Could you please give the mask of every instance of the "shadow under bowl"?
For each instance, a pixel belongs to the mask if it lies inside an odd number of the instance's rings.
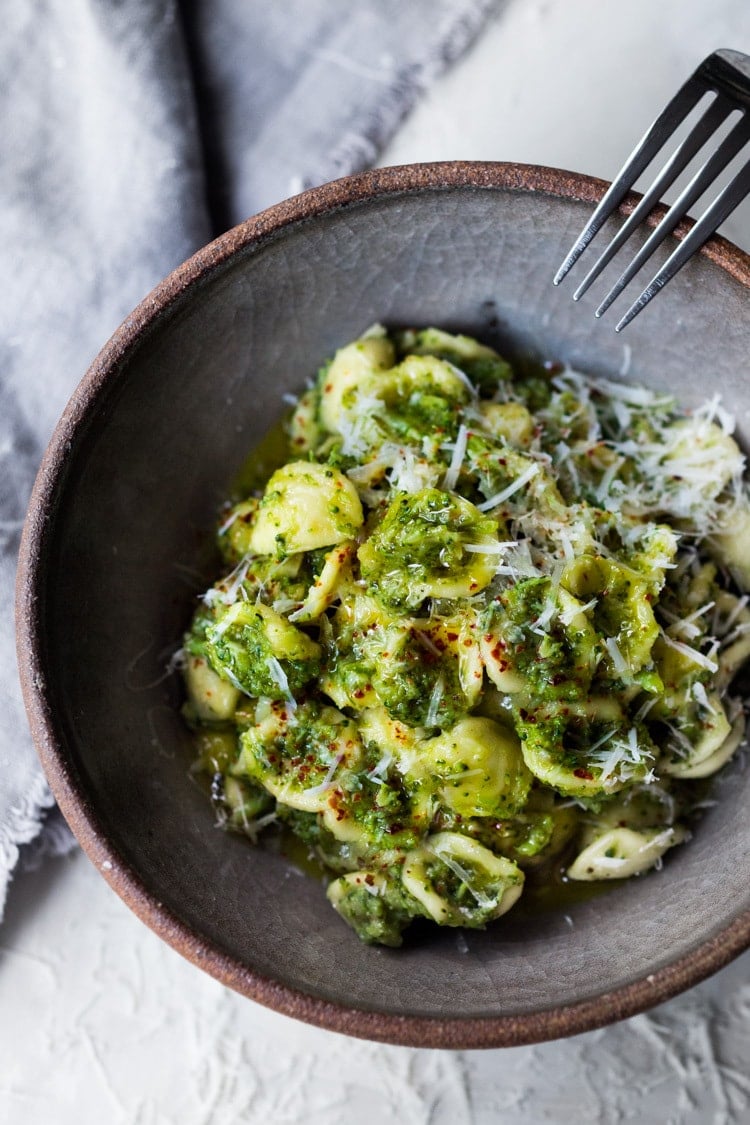
[[[171,275],[128,318],[90,368],[57,427],[35,485],[22,546],[18,592],[19,662],[33,734],[54,794],[87,854],[131,908],[178,951],[236,990],[282,1012],[337,1031],[402,1044],[459,1048],[527,1043],[582,1031],[636,1013],[698,982],[750,945],[750,890],[746,866],[750,840],[750,777],[737,762],[715,782],[715,799],[688,846],[674,850],[661,873],[625,883],[610,894],[569,908],[570,923],[560,914],[507,916],[484,932],[435,931],[397,951],[366,947],[335,915],[316,880],[302,877],[284,857],[218,831],[206,796],[190,778],[191,741],[177,713],[180,685],[161,674],[211,573],[210,539],[216,511],[249,451],[284,413],[283,393],[298,392],[323,359],[373,322],[458,328],[516,353],[556,358],[579,368],[671,390],[689,407],[719,390],[747,439],[750,423],[746,368],[750,347],[750,260],[733,246],[714,238],[621,338],[591,316],[595,294],[574,306],[570,288],[553,289],[551,276],[605,188],[600,181],[549,169],[499,164],[455,163],[380,170],[327,185],[267,210],[216,240]]]

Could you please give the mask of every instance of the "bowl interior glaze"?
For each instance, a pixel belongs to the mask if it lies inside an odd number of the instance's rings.
[[[19,589],[19,645],[26,697],[36,740],[54,791],[89,855],[141,917],[186,955],[241,992],[288,1013],[345,1032],[415,1045],[477,1046],[529,1042],[591,1027],[649,1006],[717,969],[750,941],[750,889],[746,875],[750,778],[737,762],[716,784],[717,805],[708,810],[692,842],[671,854],[663,871],[561,913],[525,918],[511,914],[482,934],[435,930],[397,952],[365,947],[333,913],[318,882],[300,875],[283,857],[216,830],[207,798],[189,775],[190,741],[177,713],[179,684],[159,677],[192,612],[195,595],[211,578],[210,537],[217,508],[248,452],[284,412],[283,393],[299,391],[324,358],[375,321],[461,329],[506,349],[569,361],[575,367],[671,390],[690,406],[719,390],[746,440],[750,435],[750,404],[745,369],[750,346],[747,258],[720,241],[693,261],[621,338],[591,315],[595,297],[573,305],[570,285],[553,289],[551,276],[588,215],[603,185],[571,174],[501,165],[455,164],[372,173],[307,193],[232,231],[173,274],[130,318],[92,367],[60,423],[37,482],[24,542]]]

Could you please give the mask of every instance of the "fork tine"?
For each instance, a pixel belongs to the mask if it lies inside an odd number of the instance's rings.
[[[635,318],[657,293],[673,278],[686,262],[708,239],[742,201],[750,190],[750,159],[731,182],[722,190],[713,203],[678,246],[663,266],[616,326],[616,332],[620,331]]]
[[[627,220],[616,234],[574,293],[573,300],[579,300],[625,242],[650,212],[665,192],[735,108],[732,102],[718,95],[657,176]]]
[[[716,151],[696,174],[686,187],[610,290],[595,312],[597,318],[602,316],[667,236],[671,233],[696,201],[731,161],[750,140],[750,119],[743,115]]]
[[[578,259],[598,231],[622,201],[634,183],[679,125],[698,103],[706,90],[705,84],[693,75],[680,89],[657,118],[639,143],[598,205],[586,227],[582,231],[553,279],[555,286],[560,283]]]

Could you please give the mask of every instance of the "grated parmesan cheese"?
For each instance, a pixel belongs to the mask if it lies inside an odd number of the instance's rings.
[[[476,506],[482,512],[489,511],[498,506],[513,495],[527,484],[539,473],[540,469],[538,464],[534,463],[528,467],[525,471],[503,490]]]
[[[278,659],[274,656],[269,656],[267,665],[269,673],[283,694],[289,706],[292,711],[296,710],[296,701],[290,689],[288,679]]]
[[[712,658],[685,644],[672,638],[666,633],[662,633],[662,640],[670,647],[695,663],[711,672],[716,672],[718,669],[718,664]]]
[[[603,640],[617,672],[623,679],[629,678],[630,673],[630,669],[620,650],[614,637],[609,637]]]
[[[306,796],[311,796],[321,794],[333,787],[333,780],[338,769],[344,759],[345,755],[342,751],[334,757],[323,780],[319,785],[308,788],[304,790]]]
[[[428,728],[439,726],[438,721],[439,711],[443,698],[445,686],[445,680],[443,675],[441,674],[436,681],[431,695],[425,720],[425,724]]]
[[[462,423],[459,427],[450,464],[444,476],[442,484],[442,488],[448,491],[454,490],[457,483],[461,467],[466,453],[468,433],[466,426]]]

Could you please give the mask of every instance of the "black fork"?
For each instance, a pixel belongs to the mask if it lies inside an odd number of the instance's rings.
[[[720,50],[707,57],[659,115],[618,174],[554,277],[554,285],[559,284],[670,137],[708,92],[717,95],[646,191],[644,196],[575,291],[574,300],[579,299],[658,202],[661,196],[734,111],[741,110],[741,117],[687,185],[595,311],[597,318],[603,314],[703,193],[750,140],[750,56],[731,50]],[[750,159],[720,192],[616,326],[618,333],[643,309],[717,229],[750,192]]]

